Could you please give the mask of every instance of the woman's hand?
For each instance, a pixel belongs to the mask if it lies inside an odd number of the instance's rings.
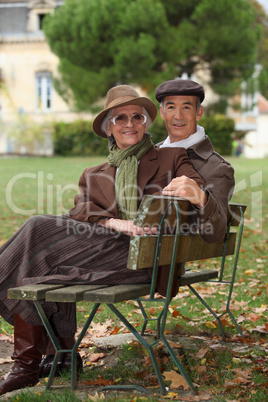
[[[144,235],[149,234],[147,235],[157,234],[158,232],[157,228],[153,227],[139,227],[135,225],[134,224],[132,220],[124,220],[111,218],[107,220],[103,219],[104,220],[99,220],[98,223],[99,224],[104,227],[110,229],[112,229],[118,232],[123,233],[129,236]]]

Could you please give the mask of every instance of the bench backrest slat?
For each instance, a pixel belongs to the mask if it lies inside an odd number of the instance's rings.
[[[181,224],[185,223],[189,224],[193,221],[192,217],[195,215],[195,211],[189,201],[176,197],[169,197],[159,196],[145,195],[143,198],[138,211],[137,216],[134,221],[137,226],[150,225],[157,225],[160,221],[162,215],[166,209],[169,202],[174,199],[178,201],[179,203],[181,214]],[[242,205],[233,203],[229,203],[228,216],[228,222],[233,212],[234,214],[234,218],[231,223],[231,226],[239,226],[241,217],[238,210],[236,210],[238,206],[243,208],[243,213],[246,209],[246,205]],[[165,226],[171,227],[175,226],[176,217],[175,208],[172,208],[169,215]]]
[[[182,235],[180,236],[176,262],[179,263],[209,258],[220,257],[223,253],[224,241],[217,243],[206,243],[199,234],[193,235]],[[155,248],[157,236],[136,236],[131,238],[129,251],[128,264],[128,268],[134,270],[151,267],[153,266]],[[170,264],[172,252],[174,236],[172,235],[164,235],[162,241],[162,250],[160,255],[159,266]],[[232,232],[230,235],[227,245],[226,255],[232,255],[235,249],[236,233]]]

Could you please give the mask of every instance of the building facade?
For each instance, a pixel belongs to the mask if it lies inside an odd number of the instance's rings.
[[[72,110],[64,101],[53,88],[53,76],[57,75],[58,59],[50,50],[42,30],[42,21],[47,13],[53,13],[64,2],[55,0],[0,0],[0,154],[18,153],[50,155],[54,152],[51,139],[51,123],[55,121],[62,121],[69,122],[79,118],[89,118],[89,115],[79,114]]]
[[[238,100],[241,106],[238,112],[230,106],[228,110],[228,116],[234,119],[236,131],[246,133],[242,141],[242,155],[247,158],[268,158],[268,100],[259,93],[257,92],[252,96],[247,96],[244,92]]]

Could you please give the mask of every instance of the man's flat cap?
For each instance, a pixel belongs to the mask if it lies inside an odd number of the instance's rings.
[[[204,99],[205,95],[203,86],[191,80],[178,79],[174,80],[170,80],[163,83],[156,88],[155,96],[158,102],[160,103],[164,97],[169,96],[173,96],[188,95],[195,96],[199,97],[201,104]]]

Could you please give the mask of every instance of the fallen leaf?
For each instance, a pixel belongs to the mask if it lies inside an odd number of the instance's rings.
[[[111,331],[111,335],[115,335],[119,332],[120,328],[119,329],[116,325],[115,328]]]
[[[257,314],[253,313],[251,314],[246,318],[248,318],[252,321],[255,322],[261,319],[261,316]]]
[[[240,346],[232,348],[231,352],[233,353],[234,352],[239,353],[243,353],[248,351],[249,350],[249,346]]]
[[[91,385],[96,386],[94,385],[101,386],[114,385],[114,381],[108,379],[104,379],[101,377],[100,377],[96,380],[91,380],[93,381],[87,380],[85,380],[87,381],[79,383],[82,385]]]
[[[182,397],[180,394],[179,399],[179,400],[184,401],[194,402],[195,401],[199,402],[208,400],[212,400],[212,395],[211,395],[206,392],[199,391],[198,394],[199,395],[193,395]]]
[[[135,309],[137,310],[133,310],[133,314],[138,314],[142,315],[143,314],[141,310],[142,309]]]
[[[210,349],[215,350],[225,350],[226,348],[226,346],[224,345],[219,344],[221,343],[215,343],[217,344],[209,345],[209,347]]]
[[[206,354],[209,350],[209,348],[202,348],[196,353],[196,356],[198,359],[202,359]]]
[[[180,313],[178,310],[174,310],[172,313],[172,316],[176,318],[177,317],[181,314]]]
[[[246,318],[242,315],[238,317],[237,322],[238,324],[244,322]]]
[[[237,301],[234,301],[233,304],[237,305],[242,307],[248,304],[249,302],[248,300],[247,302],[243,300],[239,301],[241,302]]]
[[[97,391],[94,396],[92,396],[88,394],[87,395],[87,396],[90,401],[94,401],[105,400],[105,396],[104,393],[100,393],[100,395]]]
[[[239,377],[243,377],[245,379],[249,379],[251,377],[251,373],[250,369],[246,369],[236,368],[231,371],[235,372]]]
[[[172,399],[170,400],[178,399],[178,394],[173,392],[168,392],[166,395],[162,396],[162,399]]]
[[[104,353],[92,353],[90,356],[90,362],[96,362],[100,359],[106,356],[106,354]]]
[[[169,344],[171,347],[176,349],[177,347],[177,349],[182,348],[183,348],[183,346],[180,342],[174,343],[176,342],[169,341]]]
[[[256,314],[261,314],[267,310],[267,307],[261,307],[259,308],[255,308],[254,310]]]
[[[184,389],[188,389],[189,387],[189,386],[185,379],[179,374],[176,371],[172,370],[174,371],[167,372],[163,372],[163,375],[167,381],[171,381],[170,389],[171,388],[175,389],[181,387]]]
[[[202,375],[203,374],[207,371],[207,370],[206,366],[202,365],[203,366],[200,365],[196,367],[198,373]]]
[[[152,317],[153,316],[156,314],[156,309],[154,308],[149,308],[148,311]]]
[[[8,357],[4,358],[0,358],[0,364],[9,363],[14,361],[10,358],[12,357]]]
[[[206,323],[207,328],[209,328],[214,329],[218,327],[213,323],[214,322],[209,321],[207,322]]]
[[[91,336],[98,337],[103,337],[109,335],[111,332],[113,324],[113,321],[111,320],[106,320],[105,324],[101,323],[99,323],[91,322],[90,327],[88,330],[88,332]]]
[[[231,360],[236,364],[239,364],[241,361],[241,359],[235,357]]]
[[[5,341],[12,342],[13,338],[13,336],[9,336],[5,334],[1,333],[0,334],[0,341]]]

